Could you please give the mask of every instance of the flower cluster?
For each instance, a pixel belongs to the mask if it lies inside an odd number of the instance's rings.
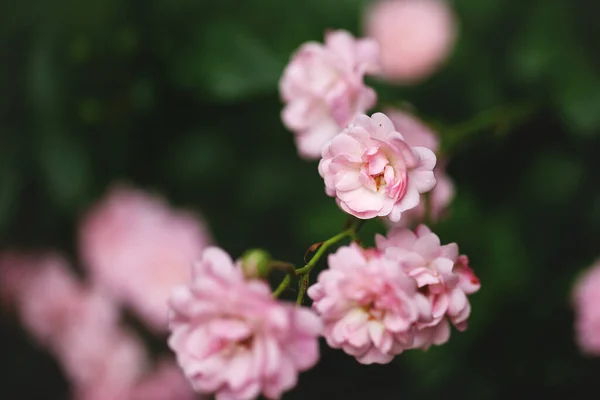
[[[85,215],[80,226],[80,255],[90,281],[81,281],[69,273],[67,262],[57,255],[34,258],[6,253],[0,260],[3,302],[12,304],[31,333],[56,356],[73,386],[73,398],[83,400],[189,399],[196,392],[223,400],[278,399],[297,384],[299,374],[313,367],[319,359],[319,336],[323,336],[331,348],[341,349],[364,364],[385,364],[408,349],[425,349],[448,342],[452,326],[463,332],[472,309],[467,296],[479,290],[479,281],[455,243],[445,245],[423,222],[435,222],[444,216],[455,189],[444,171],[446,160],[438,161],[440,138],[425,124],[405,111],[391,107],[367,116],[366,112],[377,104],[377,94],[363,82],[367,74],[416,76],[431,70],[441,57],[442,38],[433,37],[434,48],[411,66],[395,64],[385,46],[391,16],[443,18],[431,1],[421,3],[397,0],[406,9],[385,11],[396,4],[390,0],[374,12],[374,38],[357,39],[345,31],[328,31],[324,44],[307,42],[294,54],[281,79],[279,88],[285,104],[282,114],[283,123],[294,133],[299,154],[306,159],[319,159],[318,172],[324,181],[325,191],[350,218],[343,232],[312,246],[307,253],[313,256],[302,266],[272,258],[266,250],[252,249],[235,261],[223,250],[214,246],[200,219],[191,213],[171,209],[164,200],[125,186],[117,186]],[[174,352],[178,366],[168,358],[160,357],[154,366],[140,339],[121,320],[121,307],[129,309],[156,334],[169,332],[168,345]],[[391,230],[385,235],[376,235],[374,248],[360,246],[358,231],[366,219],[385,218]],[[326,251],[346,238],[353,242],[328,255],[328,266],[311,286],[310,274]],[[278,300],[295,280],[298,285],[296,304]],[[274,291],[269,285],[269,274],[276,269],[286,275]],[[303,307],[305,293],[312,301],[312,307]],[[408,28],[417,29],[419,20],[415,20]]]
[[[459,256],[456,244],[441,246],[439,238],[426,227],[421,224],[414,233],[406,228],[398,228],[390,232],[387,237],[377,236],[377,248],[364,249],[355,244],[342,248],[328,257],[329,268],[321,273],[316,284],[309,288],[308,295],[314,300],[313,307],[323,319],[325,326],[325,336],[330,347],[342,349],[362,363],[387,363],[396,355],[413,348],[425,349],[433,344],[438,345],[445,343],[450,337],[449,322],[453,324],[460,330],[464,330],[470,311],[470,305],[466,295],[479,290],[479,282],[468,265],[467,256]]]
[[[137,394],[150,385],[163,387],[167,394],[178,393],[178,400],[192,400],[194,396],[174,361],[169,357],[162,358],[157,369],[153,368],[149,356],[139,336],[120,322],[119,311],[113,299],[97,286],[82,282],[70,272],[68,262],[59,254],[47,253],[35,255],[7,252],[0,255],[0,278],[5,301],[9,301],[18,312],[25,327],[35,339],[56,357],[72,387],[72,398],[78,400],[131,400],[142,399]],[[142,397],[147,400],[160,397]]]
[[[307,43],[294,54],[280,81],[281,95],[285,103],[282,115],[284,125],[294,132],[299,154],[308,159],[320,158],[317,170],[324,181],[326,194],[334,197],[340,209],[349,214],[349,223],[342,233],[310,247],[312,258],[299,268],[288,262],[273,260],[265,250],[252,249],[235,262],[225,251],[215,247],[206,248],[193,268],[193,275],[187,284],[176,287],[170,298],[169,343],[193,388],[199,393],[214,394],[217,400],[250,400],[262,395],[269,399],[278,399],[295,385],[300,373],[312,367],[319,359],[318,336],[323,335],[330,347],[342,350],[364,364],[387,364],[397,355],[409,349],[425,349],[448,342],[452,326],[461,331],[466,329],[471,306],[467,296],[477,291],[480,285],[465,255],[460,255],[456,243],[442,245],[438,236],[421,223],[426,219],[433,222],[443,217],[454,193],[453,184],[444,171],[445,159],[438,163],[435,152],[439,151],[440,139],[427,125],[401,109],[386,109],[386,113],[365,114],[376,102],[376,93],[363,82],[365,74],[380,73],[381,60],[376,40],[356,39],[343,30],[326,33],[325,44]],[[375,218],[385,218],[391,227],[387,235],[377,235],[374,248],[361,247],[357,234],[362,222]],[[310,286],[310,274],[327,249],[345,238],[355,239],[350,245],[342,246],[328,257],[328,267],[319,274],[316,283]],[[294,280],[299,280],[296,305],[277,300]],[[273,269],[283,270],[287,275],[273,292],[266,280]],[[312,301],[312,308],[302,308],[305,292]]]
[[[163,355],[153,361],[141,338],[121,320],[121,306],[131,309],[150,330],[160,334],[167,330],[168,298],[174,286],[189,279],[192,263],[211,240],[201,221],[190,213],[173,210],[162,200],[130,187],[118,185],[87,212],[80,225],[80,251],[87,276],[84,281],[73,274],[68,261],[58,253],[45,251],[38,254],[10,251],[0,252],[0,289],[2,305],[15,311],[33,338],[56,358],[71,386],[71,397],[76,400],[144,400],[161,399],[189,400],[197,398],[172,356]]]

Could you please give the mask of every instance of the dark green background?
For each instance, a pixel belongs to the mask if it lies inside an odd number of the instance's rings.
[[[277,82],[290,55],[304,40],[321,40],[326,28],[344,28],[361,35],[361,17],[366,0],[221,0],[217,1],[5,0],[0,6],[0,248],[38,249],[57,248],[76,258],[76,224],[81,214],[117,179],[166,195],[175,206],[194,208],[204,215],[218,244],[237,257],[248,247],[266,247],[278,258],[300,263],[306,247],[339,232],[346,217],[326,195],[315,163],[298,159],[291,134],[282,127]],[[447,345],[424,352],[411,351],[384,366],[361,366],[343,353],[324,348],[320,366],[302,376],[299,387],[284,398],[295,399],[404,399],[453,398],[461,399],[550,398],[573,398],[600,389],[600,360],[581,357],[573,341],[570,288],[578,273],[600,256],[600,91],[599,28],[600,2],[581,0],[454,0],[460,33],[455,51],[443,69],[417,87],[390,86],[373,80],[383,104],[407,102],[424,118],[435,123],[452,158],[448,169],[458,188],[449,219],[434,227],[444,242],[457,241],[483,282],[481,291],[473,296],[471,325],[464,334],[455,333]],[[0,328],[0,399],[61,399],[67,388],[54,361],[29,341],[14,319],[4,316]],[[369,222],[361,234],[367,243],[382,225]]]

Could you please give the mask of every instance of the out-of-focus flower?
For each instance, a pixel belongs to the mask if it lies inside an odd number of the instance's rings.
[[[450,53],[455,42],[456,30],[455,16],[445,0],[381,0],[376,2],[367,10],[365,23],[367,34],[379,43],[383,70],[383,76],[390,80],[401,82],[412,83],[420,80],[428,76],[437,69]]]
[[[586,354],[596,356],[600,356],[600,261],[598,261],[588,270],[580,276],[573,289],[573,303],[575,314],[575,339],[581,351]]]
[[[329,345],[334,348],[340,348],[357,359],[361,363],[365,364],[390,362],[394,356],[413,346],[413,329],[415,322],[431,320],[431,306],[425,297],[417,291],[415,280],[405,274],[395,261],[384,257],[382,253],[373,249],[365,250],[354,244],[347,247],[342,247],[328,258],[329,268],[321,272],[316,283],[308,289],[308,294],[313,300],[313,307],[320,315],[325,325],[325,337]]]
[[[79,282],[76,277],[70,272],[68,262],[61,256],[55,253],[37,254],[30,254],[14,252],[8,252],[0,255],[0,285],[5,297],[16,309],[25,328],[42,344],[47,346],[54,345],[61,336],[75,324],[85,309],[93,312],[93,318],[99,321],[99,325],[114,325],[118,319],[118,309],[105,297],[101,293],[90,290]]]
[[[168,399],[179,400],[198,400],[200,399],[194,391],[177,364],[172,359],[161,358],[153,370],[149,370],[139,379],[132,381],[127,385],[104,384],[100,382],[94,386],[85,388],[80,388],[74,392],[73,399],[76,400],[164,400]]]
[[[116,186],[94,207],[87,213],[80,226],[80,248],[82,259],[89,270],[94,281],[105,288],[116,298],[136,311],[151,327],[160,332],[167,330],[168,298],[173,287],[188,280],[191,273],[191,264],[211,240],[201,221],[192,214],[171,209],[163,200],[126,186]]]
[[[283,121],[287,128],[294,132],[299,154],[308,159],[316,159],[320,157],[323,146],[358,115],[364,113],[376,104],[376,91],[364,85],[364,74],[378,72],[379,65],[377,44],[371,39],[356,39],[348,32],[339,30],[326,33],[324,45],[314,42],[305,43],[293,56],[280,81],[280,92],[285,105],[282,114]]]
[[[427,125],[408,112],[401,109],[391,108],[385,109],[385,114],[390,118],[396,130],[402,134],[406,142],[411,146],[418,146],[425,147],[435,152],[439,149],[440,141],[439,136]]]
[[[198,398],[188,381],[179,367],[172,359],[160,359],[155,369],[145,377],[133,388],[128,393],[124,400],[193,400]]]
[[[318,336],[322,329],[320,319],[310,310],[278,302],[272,296],[269,286],[262,280],[245,280],[238,261],[234,264],[231,258],[223,250],[212,247],[204,251],[200,261],[194,265],[194,278],[190,284],[176,288],[170,300],[171,309],[169,346],[176,352],[178,362],[196,391],[203,393],[215,393],[217,400],[234,399],[254,399],[262,393],[267,398],[275,399],[296,385],[298,373],[313,366],[318,359]]]
[[[327,144],[323,151],[323,157],[319,164],[319,173],[324,178],[327,194],[336,198],[339,205],[344,211],[361,219],[370,219],[378,216],[387,217],[393,222],[399,221],[403,212],[417,206],[420,201],[420,194],[431,190],[436,184],[433,172],[436,161],[435,153],[424,147],[410,147],[387,116],[381,113],[374,113],[371,118],[365,115],[358,116],[344,131]]]
[[[397,131],[401,133],[409,146],[420,146],[425,147],[431,150],[435,153],[439,148],[439,137],[433,130],[415,117],[407,112],[399,109],[387,109],[386,113],[394,125]],[[438,158],[434,171],[434,175],[436,180],[436,185],[429,193],[428,198],[430,210],[429,217],[434,223],[444,217],[449,205],[454,197],[455,192],[454,185],[450,177],[446,173],[445,169],[447,160]],[[402,218],[396,225],[407,227],[416,223],[420,223],[424,220],[426,213],[426,202],[422,201],[415,207],[403,213]]]
[[[52,345],[53,350],[73,388],[74,392],[83,398],[109,399],[116,398],[137,383],[147,369],[149,364],[148,356],[141,340],[132,332],[117,324],[108,324],[101,316],[105,304],[102,298],[92,296],[82,304],[79,315],[74,316],[69,326]]]
[[[415,279],[420,291],[425,294],[431,304],[433,320],[429,322],[416,324],[415,341],[414,347],[425,349],[434,344],[438,345],[444,343],[449,339],[450,331],[448,320],[460,330],[465,330],[471,309],[467,296],[479,290],[481,284],[469,266],[467,257],[458,255],[458,246],[454,243],[442,246],[438,237],[425,226],[421,224],[414,232],[404,228],[395,228],[388,233],[387,238],[380,235],[376,236],[377,248],[384,252],[386,256],[396,261],[407,274]]]
[[[148,360],[144,347],[138,338],[119,324],[119,312],[115,304],[104,292],[81,283],[69,270],[67,261],[57,254],[30,255],[15,253],[6,253],[0,256],[0,269],[3,291],[6,290],[24,325],[35,339],[45,346],[55,356],[73,387],[74,397],[83,399],[93,398],[112,399],[135,383],[146,369]],[[101,397],[94,397],[96,392]]]

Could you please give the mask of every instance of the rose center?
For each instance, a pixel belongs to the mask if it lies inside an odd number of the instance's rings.
[[[368,314],[368,320],[370,321],[383,319],[385,312],[386,311],[376,308],[373,302],[370,303],[361,307],[363,311],[367,314]]]
[[[374,176],[373,177],[373,178],[375,182],[377,192],[378,191],[380,190],[381,186],[383,186],[386,184],[383,172]]]
[[[237,344],[238,346],[246,349],[251,347],[253,343],[253,336],[250,336],[237,342]]]

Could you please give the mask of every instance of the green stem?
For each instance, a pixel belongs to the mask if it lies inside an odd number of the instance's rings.
[[[321,257],[327,250],[331,246],[335,244],[340,241],[346,237],[350,236],[354,236],[356,233],[354,228],[351,228],[342,232],[323,242],[315,254],[307,264],[301,268],[296,270],[296,274],[299,275],[309,273],[314,267],[317,263]]]
[[[497,133],[501,133],[513,126],[532,114],[539,108],[537,104],[527,103],[522,103],[509,106],[499,106],[485,110],[471,118],[448,129],[444,129],[440,125],[439,130],[442,134],[443,139],[442,143],[443,151],[447,153],[453,151],[458,147],[466,142],[473,136],[480,133],[495,129]]]
[[[304,295],[308,287],[309,279],[310,272],[308,272],[300,279],[299,284],[299,291],[296,303],[298,304],[296,305],[302,305],[303,299],[304,299]]]
[[[282,281],[273,293],[273,297],[277,298],[282,293],[287,289],[291,282],[291,275],[287,274],[286,275]]]
[[[283,271],[291,275],[295,275],[295,268],[294,264],[277,260],[273,260],[268,263],[270,268],[278,269]]]
[[[323,242],[308,263],[301,268],[294,270],[290,269],[291,264],[279,261],[273,261],[271,266],[286,270],[287,273],[285,277],[272,294],[276,298],[282,294],[290,285],[294,276],[301,276],[298,284],[299,288],[296,304],[302,304],[309,282],[309,275],[320,259],[330,247],[347,237],[357,240],[357,233],[364,223],[364,220],[358,219],[349,225],[351,226],[338,234]]]

